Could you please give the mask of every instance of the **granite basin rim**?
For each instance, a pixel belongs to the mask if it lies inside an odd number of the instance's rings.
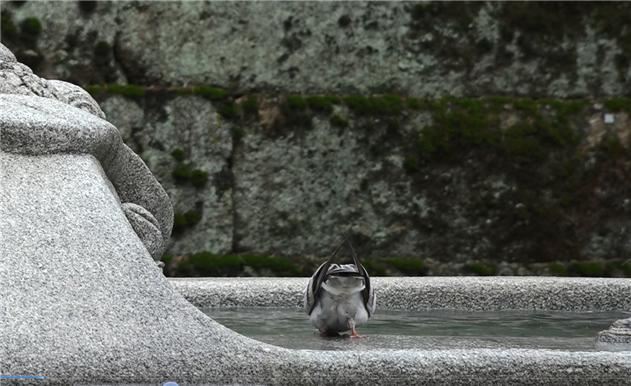
[[[538,310],[555,311],[631,311],[631,279],[604,278],[526,277],[373,277],[378,309],[407,310],[435,310],[493,311],[506,310],[534,311]],[[200,308],[227,307],[277,307],[302,308],[303,294],[308,278],[246,277],[229,278],[206,277],[202,278],[167,278],[171,285],[192,304]]]

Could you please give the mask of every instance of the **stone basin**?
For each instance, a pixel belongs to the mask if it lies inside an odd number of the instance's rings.
[[[215,322],[194,306],[299,306],[305,279],[165,279],[126,218],[99,162],[93,156],[72,154],[31,156],[0,152],[0,232],[2,236],[0,274],[0,374],[4,375],[43,376],[46,383],[132,383],[151,384],[171,380],[192,384],[213,383],[315,384],[472,383],[529,383],[535,381],[575,384],[606,381],[611,384],[627,382],[631,374],[631,352],[576,352],[559,350],[471,348],[349,351],[290,350],[244,337]],[[472,278],[375,278],[380,305],[394,309],[528,309],[625,311],[630,308],[631,281],[623,279]]]
[[[631,344],[608,345],[596,337],[599,332],[609,327],[614,320],[627,319],[631,316],[628,292],[631,281],[627,279],[584,278],[528,277],[409,277],[385,278],[373,278],[374,286],[379,289],[380,310],[365,329],[372,336],[369,342],[348,344],[341,340],[323,340],[312,336],[313,329],[302,309],[302,298],[307,279],[297,278],[173,278],[169,279],[178,291],[207,314],[234,330],[266,342],[292,348],[343,349],[405,348],[552,348],[573,351],[631,351]],[[278,337],[271,331],[278,328]],[[298,334],[289,334],[293,329]]]
[[[595,338],[599,332],[610,327],[611,321],[630,317],[631,313],[611,312],[510,311],[446,311],[442,310],[420,311],[379,310],[366,325],[360,326],[361,339],[350,339],[347,332],[337,337],[321,337],[307,318],[303,309],[259,307],[255,308],[211,308],[202,310],[216,321],[236,332],[263,342],[294,349],[337,350],[432,349],[432,350],[462,348],[474,349],[479,348],[507,349],[511,348],[548,349],[571,351],[604,351]]]

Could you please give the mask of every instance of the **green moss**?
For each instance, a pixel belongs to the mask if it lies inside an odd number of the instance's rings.
[[[572,128],[567,120],[563,119],[554,119],[540,123],[543,127],[544,138],[547,142],[547,145],[555,147],[559,149],[574,147],[580,143],[580,139],[576,131]]]
[[[166,264],[172,263],[174,255],[163,255],[160,260]]]
[[[173,87],[169,88],[169,91],[175,94],[176,95],[181,96],[194,95],[194,87]]]
[[[612,160],[618,159],[628,155],[628,151],[622,143],[616,133],[607,133],[601,140],[597,147],[597,151],[601,157]]]
[[[249,95],[245,100],[242,105],[242,109],[245,114],[251,116],[256,116],[258,113],[258,99],[256,95]]]
[[[377,113],[389,115],[397,115],[401,113],[404,107],[403,101],[400,96],[396,95],[385,95],[378,98],[373,99],[376,103],[376,109]]]
[[[462,99],[460,100],[444,101],[434,107],[433,118],[433,125],[423,128],[420,135],[418,147],[421,157],[428,159],[437,159],[448,160],[464,151],[475,148],[496,146],[500,142],[499,121],[497,114],[489,112],[482,101],[470,99]]]
[[[227,91],[221,88],[209,86],[196,86],[191,89],[192,94],[201,96],[209,100],[213,101],[217,101],[222,100],[228,97]]]
[[[291,110],[303,110],[307,108],[307,103],[304,97],[303,97],[299,95],[291,95],[287,96],[286,101],[287,107]]]
[[[408,97],[405,101],[407,108],[414,110],[431,110],[435,107],[432,101],[425,99],[410,97]]]
[[[233,120],[237,119],[240,115],[238,106],[235,102],[231,101],[225,101],[220,103],[217,109],[218,113],[224,118],[229,120]]]
[[[177,164],[172,172],[172,176],[177,184],[184,184],[190,180],[192,176],[193,170],[192,164],[189,162],[182,162]]]
[[[604,262],[599,260],[593,260],[591,261],[583,261],[573,262],[569,265],[568,270],[569,273],[574,276],[591,277],[604,277],[606,270],[606,266]]]
[[[605,271],[604,275],[607,277],[631,277],[631,260],[615,260],[611,261],[604,261],[605,265]]]
[[[174,269],[180,274],[198,276],[242,276],[247,272],[244,270],[248,267],[256,272],[268,275],[270,273],[276,276],[298,276],[302,274],[297,265],[287,258],[270,256],[246,255],[220,255],[205,251],[190,255],[180,266]]]
[[[304,97],[299,95],[289,95],[282,101],[280,106],[282,114],[282,118],[277,120],[276,119],[275,128],[278,129],[283,126],[285,130],[290,129],[300,130],[311,129],[313,124],[313,114],[307,107],[307,103]]]
[[[418,157],[415,156],[417,155],[408,155],[404,158],[403,167],[406,173],[411,174],[418,172],[420,170]]]
[[[352,95],[344,98],[344,103],[356,114],[369,116],[380,115],[396,115],[401,113],[404,107],[404,103],[401,97],[396,95],[392,95],[374,96],[368,97],[360,95]]]
[[[39,37],[41,33],[42,29],[41,23],[38,18],[33,17],[29,17],[24,19],[20,24],[20,28],[22,37],[29,39],[27,40],[36,41]]]
[[[539,111],[539,106],[536,100],[525,98],[518,98],[513,101],[513,106],[516,110],[525,112],[525,113],[533,115],[537,114]]]
[[[473,262],[468,264],[464,266],[465,271],[479,276],[491,276],[496,275],[497,271],[497,266],[494,264],[486,262]]]
[[[385,260],[385,263],[393,267],[401,273],[406,275],[421,276],[427,274],[427,268],[422,260],[418,259],[408,258],[390,258]]]
[[[311,110],[312,109],[316,111],[327,112],[331,112],[335,104],[339,102],[339,98],[332,96],[310,96],[304,99]]]
[[[487,145],[495,144],[498,140],[499,134],[497,130],[497,125],[496,118],[490,114],[486,113],[478,103],[456,110],[444,116],[438,116],[444,120],[438,119],[437,124],[450,128],[457,135],[457,139],[465,144],[480,145]]]
[[[510,127],[505,131],[502,147],[506,154],[511,158],[519,158],[531,161],[542,161],[546,156],[546,152],[544,147],[543,147],[535,127],[525,122],[521,122]]]
[[[197,188],[201,188],[205,186],[208,180],[208,172],[198,169],[193,169],[191,172],[190,176],[190,180],[193,186]]]
[[[94,52],[94,62],[99,66],[103,66],[107,65],[110,61],[111,57],[111,48],[110,44],[104,41],[100,41],[95,45]]]
[[[180,234],[186,230],[194,226],[201,221],[202,215],[201,211],[197,210],[191,210],[184,212],[176,212],[174,215],[174,219],[173,234]]]
[[[349,126],[349,122],[344,118],[338,114],[333,114],[329,119],[332,126],[341,128],[345,128]]]
[[[544,104],[553,108],[556,112],[558,117],[563,119],[569,116],[578,114],[584,111],[588,107],[589,103],[587,100],[573,99],[566,100],[550,99],[540,101]]]
[[[171,255],[164,256],[162,260],[166,263],[165,274],[179,276],[242,276],[246,275],[295,277],[311,275],[317,266],[311,259],[255,255],[215,254],[206,251],[197,253],[191,256],[181,256],[176,259]],[[593,270],[587,270],[581,274],[574,272],[568,272],[567,267],[572,264],[591,263],[602,263],[604,270],[599,268],[596,273],[603,272],[602,277],[631,277],[631,261],[614,260],[608,261],[600,261],[582,262],[572,261],[568,263],[557,262],[525,264],[531,269],[538,271],[544,270],[555,276],[595,276]],[[420,260],[408,258],[391,258],[379,259],[369,258],[364,260],[364,265],[371,276],[425,275],[428,271],[423,264],[417,264]],[[451,272],[452,275],[467,274],[474,274],[482,276],[497,275],[495,265],[490,262],[474,262],[460,271]],[[409,263],[416,260],[417,263]]]
[[[580,140],[577,134],[565,120],[551,119],[538,115],[534,121],[524,120],[510,127],[505,131],[503,140],[501,146],[505,153],[510,157],[516,157],[528,161],[542,161],[547,158],[552,151],[572,148],[576,146]]]
[[[371,99],[367,97],[359,95],[351,95],[353,96],[348,96],[344,98],[344,103],[352,110],[356,113],[365,114],[370,114],[373,112],[372,107]]]
[[[607,110],[611,112],[624,112],[631,113],[631,98],[621,97],[617,97],[615,98],[611,98],[605,101],[604,105]]]
[[[103,94],[105,93],[105,89],[103,86],[97,85],[88,85],[84,86],[84,88],[86,91],[94,97],[98,96],[99,94]]]
[[[514,98],[503,96],[490,96],[485,98],[487,104],[488,104],[489,108],[493,110],[494,111],[498,111],[511,106],[514,99]]]
[[[139,98],[145,96],[145,87],[141,86],[129,84],[109,84],[104,87],[100,88],[97,85],[95,90],[110,94],[114,94],[123,96],[131,98]]]
[[[628,259],[620,264],[620,268],[624,274],[625,277],[631,277],[631,259]]]
[[[371,276],[384,276],[388,273],[387,272],[386,268],[383,263],[375,259],[367,259],[363,261],[362,262],[362,263],[367,271]]]
[[[216,255],[209,252],[200,252],[189,257],[188,262],[195,273],[200,276],[236,276],[243,270],[243,261],[239,256],[229,255]]]
[[[432,125],[424,128],[421,133],[418,142],[419,155],[423,158],[428,159],[443,159],[450,155],[452,150],[451,141],[451,130],[447,130],[442,127]]]
[[[566,266],[563,263],[559,262],[553,262],[549,264],[548,269],[551,274],[555,276],[567,276],[568,274],[568,270]]]
[[[196,188],[203,188],[207,183],[209,176],[208,172],[195,168],[193,162],[184,162],[184,151],[181,149],[176,149],[170,154],[178,161],[172,172],[172,176],[176,184],[181,185],[191,183]]]
[[[176,161],[180,162],[184,161],[185,157],[185,153],[183,149],[179,148],[175,148],[171,153],[171,155]]]

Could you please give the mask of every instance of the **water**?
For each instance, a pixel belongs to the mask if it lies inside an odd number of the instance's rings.
[[[591,351],[598,350],[595,346],[595,338],[598,332],[608,328],[614,320],[629,317],[631,313],[617,312],[526,312],[512,311],[486,312],[428,311],[421,312],[380,311],[365,325],[357,329],[364,338],[352,339],[347,337],[335,338],[321,338],[302,310],[265,308],[242,308],[237,309],[208,309],[204,311],[215,320],[236,332],[260,341],[284,347],[297,349],[338,350],[441,349],[470,348],[539,348],[578,351]]]

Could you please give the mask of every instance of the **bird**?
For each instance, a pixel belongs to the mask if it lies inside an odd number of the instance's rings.
[[[322,336],[339,336],[341,332],[351,331],[350,337],[355,338],[361,337],[357,332],[356,327],[367,322],[374,313],[376,304],[376,297],[366,269],[361,265],[350,241],[346,238],[326,261],[320,265],[308,282],[304,295],[304,308],[312,323],[319,331]],[[353,258],[353,264],[337,264],[331,262],[345,243],[349,245]]]

